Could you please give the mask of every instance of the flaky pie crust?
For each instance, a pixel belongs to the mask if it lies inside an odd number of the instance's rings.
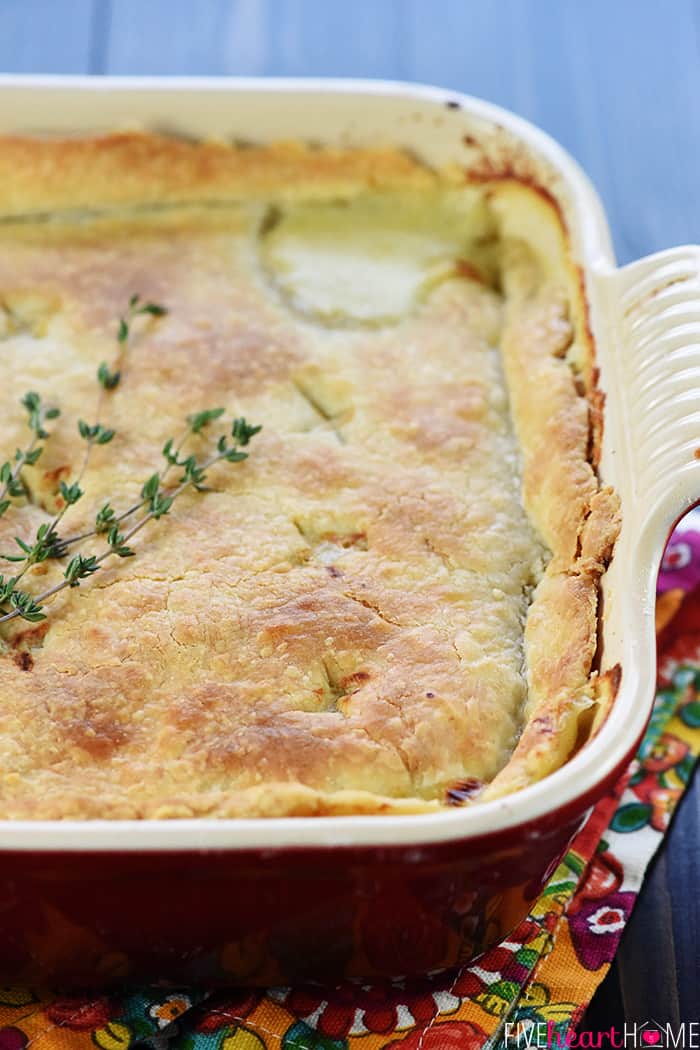
[[[168,520],[151,524],[135,558],[107,567],[88,584],[57,597],[44,624],[6,627],[0,665],[0,818],[240,817],[425,812],[517,791],[559,767],[584,740],[595,714],[598,587],[620,525],[617,497],[599,484],[591,462],[592,354],[565,235],[552,208],[545,217],[562,241],[559,267],[538,259],[536,248],[507,238],[500,250],[498,291],[473,266],[458,266],[394,325],[332,327],[296,313],[262,275],[255,246],[261,206],[420,192],[462,185],[463,173],[436,174],[397,150],[328,150],[291,144],[241,148],[132,132],[70,141],[7,138],[0,140],[0,370],[5,395],[0,434],[5,456],[23,441],[20,395],[31,388],[62,407],[62,415],[37,467],[27,471],[28,506],[0,518],[0,552],[52,517],[59,478],[68,478],[82,448],[75,420],[90,417],[98,363],[113,356],[117,320],[133,292],[167,306],[167,316],[139,324],[121,387],[110,400],[106,423],[117,431],[113,444],[95,450],[81,502],[66,515],[66,529],[80,532],[104,500],[127,507],[158,463],[161,446],[190,412],[219,404],[264,426],[245,463],[212,472],[213,493],[181,497]],[[510,191],[523,207],[545,207],[532,191],[503,184],[482,187],[497,214]],[[48,563],[33,570],[42,587],[58,569]]]

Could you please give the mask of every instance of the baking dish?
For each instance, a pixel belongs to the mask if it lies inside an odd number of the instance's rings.
[[[2,975],[12,981],[47,980],[87,984],[160,979],[173,982],[261,984],[345,976],[393,976],[437,970],[471,957],[503,936],[524,914],[589,809],[615,781],[636,749],[650,711],[654,677],[654,586],[661,550],[671,524],[700,496],[700,461],[697,457],[700,377],[700,249],[686,246],[616,270],[604,216],[594,192],[572,160],[540,131],[494,106],[437,89],[394,84],[334,81],[101,80],[97,79],[0,78],[4,99],[2,131],[81,133],[136,123],[185,135],[264,141],[290,137],[348,146],[389,142],[414,151],[431,166],[458,164],[473,177],[523,179],[554,199],[563,217],[585,292],[605,400],[600,475],[620,493],[624,523],[613,563],[605,579],[601,663],[618,693],[599,733],[558,772],[517,794],[470,808],[417,816],[250,820],[0,822]]]

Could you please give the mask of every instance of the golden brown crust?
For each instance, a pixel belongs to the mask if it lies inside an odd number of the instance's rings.
[[[590,430],[589,405],[565,356],[576,335],[569,323],[567,301],[538,280],[533,259],[522,244],[513,244],[507,249],[503,283],[512,293],[502,346],[514,423],[523,451],[523,496],[526,509],[552,553],[544,575],[534,593],[524,633],[529,695],[525,706],[525,726],[510,761],[484,792],[483,799],[494,798],[520,789],[561,766],[574,749],[594,701],[594,688],[590,676],[598,638],[598,580],[609,562],[620,525],[619,498],[610,488],[601,489],[587,456]]]
[[[181,498],[167,521],[151,526],[137,556],[56,599],[47,625],[13,625],[0,666],[0,689],[13,700],[0,713],[0,815],[12,817],[106,817],[263,816],[434,811],[444,804],[450,785],[467,778],[491,785],[483,797],[524,786],[563,762],[576,743],[579,716],[592,703],[589,676],[595,646],[597,581],[615,540],[615,495],[600,490],[587,458],[587,405],[565,356],[571,337],[562,283],[542,275],[522,248],[506,264],[505,329],[500,296],[457,266],[394,326],[325,328],[294,313],[260,273],[255,252],[259,207],[178,208],[62,222],[6,224],[0,234],[0,300],[4,308],[0,370],[6,390],[36,389],[64,410],[40,464],[25,475],[33,503],[0,519],[0,551],[6,550],[16,532],[27,537],[55,510],[57,485],[81,456],[75,421],[95,402],[95,367],[114,352],[116,321],[133,291],[167,306],[167,317],[138,326],[122,386],[108,403],[114,443],[94,453],[82,500],[65,519],[68,532],[81,531],[105,498],[127,507],[188,413],[217,403],[264,425],[247,462],[212,474],[214,494]],[[241,151],[132,134],[57,143],[6,140],[0,150],[0,212],[11,213],[185,201],[352,196],[372,188],[434,188],[435,177],[398,152],[314,151],[292,145]],[[22,444],[22,413],[9,402],[0,429],[3,449]],[[61,569],[50,562],[34,570],[44,587]],[[517,439],[511,429],[502,365]],[[520,498],[520,449],[525,510]]]
[[[523,454],[523,496],[527,509],[552,556],[550,571],[559,571],[571,565],[576,557],[580,527],[598,487],[597,480],[587,457],[589,430],[587,399],[577,392],[574,375],[564,357],[573,337],[564,289],[543,286],[524,296],[517,282],[520,271],[533,269],[533,264],[523,245],[512,246],[505,265],[506,294],[512,287],[509,319],[502,337],[502,352],[511,401],[511,411]]]
[[[325,196],[351,196],[372,187],[383,189],[432,186],[436,178],[415,159],[395,149],[317,149],[298,142],[279,142],[270,146],[233,149],[224,141],[195,142],[136,131],[128,131],[89,138],[48,139],[7,136],[0,137],[0,215],[21,215],[66,210],[117,208],[132,205],[218,201]]]

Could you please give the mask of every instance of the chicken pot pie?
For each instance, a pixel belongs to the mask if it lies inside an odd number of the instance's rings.
[[[594,467],[599,399],[582,295],[559,216],[545,195],[510,179],[473,182],[457,170],[434,173],[398,150],[318,150],[295,144],[243,148],[126,132],[88,140],[3,139],[0,148],[0,308],[3,459],[26,445],[25,390],[60,408],[40,459],[18,473],[18,493],[0,520],[0,554],[16,553],[15,535],[27,544],[62,511],[59,536],[88,534],[106,503],[118,513],[139,502],[143,479],[161,468],[161,447],[193,413],[218,407],[262,425],[244,462],[212,466],[204,493],[190,490],[139,534],[134,558],[107,558],[89,578],[56,593],[42,620],[1,622],[0,816],[7,818],[117,818],[238,817],[421,812],[494,798],[526,786],[560,766],[588,735],[601,699],[595,666],[599,583],[619,528],[617,497],[599,484]],[[118,388],[102,401],[100,420],[115,433],[110,443],[94,444],[75,505],[63,506],[85,451],[77,420],[94,423],[100,363],[113,360],[128,303],[160,304],[132,320]],[[21,584],[41,594],[64,576],[68,554],[30,566]],[[100,535],[85,540],[87,555],[100,549]],[[204,436],[189,433],[194,455]]]

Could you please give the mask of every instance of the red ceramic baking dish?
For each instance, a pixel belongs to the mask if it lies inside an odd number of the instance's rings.
[[[136,124],[197,137],[213,135],[246,140],[304,139],[345,146],[390,143],[413,151],[430,165],[459,164],[466,172],[528,181],[555,202],[566,229],[571,257],[579,269],[604,399],[600,476],[621,494],[623,527],[605,582],[599,668],[614,671],[617,696],[599,732],[555,774],[513,795],[467,808],[422,815],[148,821],[0,821],[0,970],[5,980],[104,985],[123,980],[254,984],[427,973],[467,960],[503,936],[522,918],[592,805],[607,791],[633,756],[651,710],[654,679],[654,585],[662,547],[672,524],[700,495],[700,248],[677,248],[617,269],[601,204],[583,174],[561,147],[531,125],[484,102],[432,88],[377,82],[323,81],[53,79],[0,78],[2,131],[81,133]],[[518,234],[537,239],[537,222],[524,217]]]

